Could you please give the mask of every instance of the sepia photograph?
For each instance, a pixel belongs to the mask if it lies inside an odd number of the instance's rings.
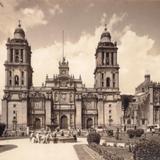
[[[0,102],[0,160],[110,160],[160,160],[160,0],[0,0]]]

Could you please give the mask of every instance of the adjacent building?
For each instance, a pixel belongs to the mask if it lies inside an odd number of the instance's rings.
[[[54,127],[58,126],[63,129],[74,128],[86,128],[102,126],[104,127],[111,126],[119,127],[122,121],[121,108],[121,103],[119,87],[119,66],[117,62],[117,43],[111,41],[111,36],[106,27],[105,28],[100,38],[95,55],[96,65],[94,73],[94,79],[95,83],[93,88],[86,88],[82,81],[81,77],[75,78],[69,72],[69,63],[64,56],[59,63],[59,74],[51,77],[46,76],[46,79],[42,86],[34,87],[32,81],[33,69],[31,65],[31,57],[32,53],[31,48],[26,38],[25,33],[20,24],[19,24],[14,33],[14,37],[8,40],[6,44],[7,50],[7,58],[4,64],[5,68],[5,82],[4,95],[2,101],[2,121],[6,124],[8,129],[26,129],[26,127],[33,129],[45,128],[47,126],[52,126]]]
[[[144,78],[145,78],[143,82],[139,85],[137,86],[135,90],[134,101],[130,103],[125,113],[125,125],[130,128],[135,128],[137,127],[145,129],[150,126],[160,125],[160,83],[158,83],[151,81],[150,76],[148,73]]]

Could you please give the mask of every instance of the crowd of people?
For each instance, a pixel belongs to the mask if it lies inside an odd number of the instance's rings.
[[[29,138],[30,138],[30,142],[35,143],[40,143],[47,144],[53,142],[53,143],[57,143],[59,138],[61,137],[61,138],[65,137],[63,138],[68,137],[73,137],[74,140],[77,141],[77,136],[80,136],[81,135],[81,131],[80,129],[66,130],[65,131],[63,130],[58,129],[54,131],[41,130],[39,131],[31,131]]]

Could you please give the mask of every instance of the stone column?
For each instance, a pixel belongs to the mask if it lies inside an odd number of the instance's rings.
[[[11,59],[9,55],[10,55],[10,50],[11,49],[7,48],[7,61],[10,62],[10,58]]]
[[[82,115],[81,117],[82,113],[82,106],[81,99],[81,95],[76,95],[75,108],[76,106],[76,128],[82,128]]]
[[[27,63],[26,54],[26,49],[24,49],[23,52],[23,57],[24,63]]]
[[[147,113],[149,113],[148,118],[149,125],[153,125],[153,120],[154,116],[153,113],[154,115],[153,108],[153,88],[149,88],[150,100],[149,108],[149,112]]]
[[[102,97],[103,99],[102,95],[99,95],[98,100],[97,106],[98,110],[98,126],[102,125],[103,127],[104,123],[104,110],[103,101]]]
[[[24,83],[27,88],[28,86],[28,73],[26,69],[24,73],[25,73],[24,79]]]
[[[2,103],[2,122],[5,123],[7,128],[8,128],[8,105],[7,100],[4,100],[3,98]]]
[[[51,101],[49,100],[48,99],[45,103],[45,117],[46,119],[45,120],[46,124],[44,125],[51,125]]]
[[[19,113],[20,116],[17,116],[17,121],[21,126],[26,127],[27,127],[28,123],[27,110],[27,100],[23,100],[22,103],[21,107],[21,111]]]
[[[5,86],[8,86],[9,79],[8,74],[8,69],[6,67],[5,72]]]
[[[117,53],[114,52],[113,55],[114,53],[114,65],[117,65]]]
[[[13,49],[13,63],[15,63],[15,49]]]
[[[119,72],[116,72],[115,75],[115,83],[117,88],[119,88]]]

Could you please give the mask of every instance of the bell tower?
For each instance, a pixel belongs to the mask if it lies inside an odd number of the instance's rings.
[[[103,89],[106,91],[119,91],[119,66],[117,63],[117,50],[118,50],[116,41],[114,44],[111,40],[111,36],[109,32],[107,31],[107,27],[105,26],[104,30],[100,38],[100,40],[97,47],[95,55],[96,59],[96,67],[94,72],[95,78],[95,85],[94,87],[98,89],[99,88]]]
[[[33,71],[31,65],[31,48],[28,43],[28,42],[25,38],[25,33],[21,26],[20,21],[19,24],[17,28],[16,28],[14,32],[14,36],[11,40],[9,37],[6,45],[7,47],[7,60],[6,60],[4,65],[5,67],[5,88],[6,90],[25,89],[29,89],[32,85],[32,73]]]

